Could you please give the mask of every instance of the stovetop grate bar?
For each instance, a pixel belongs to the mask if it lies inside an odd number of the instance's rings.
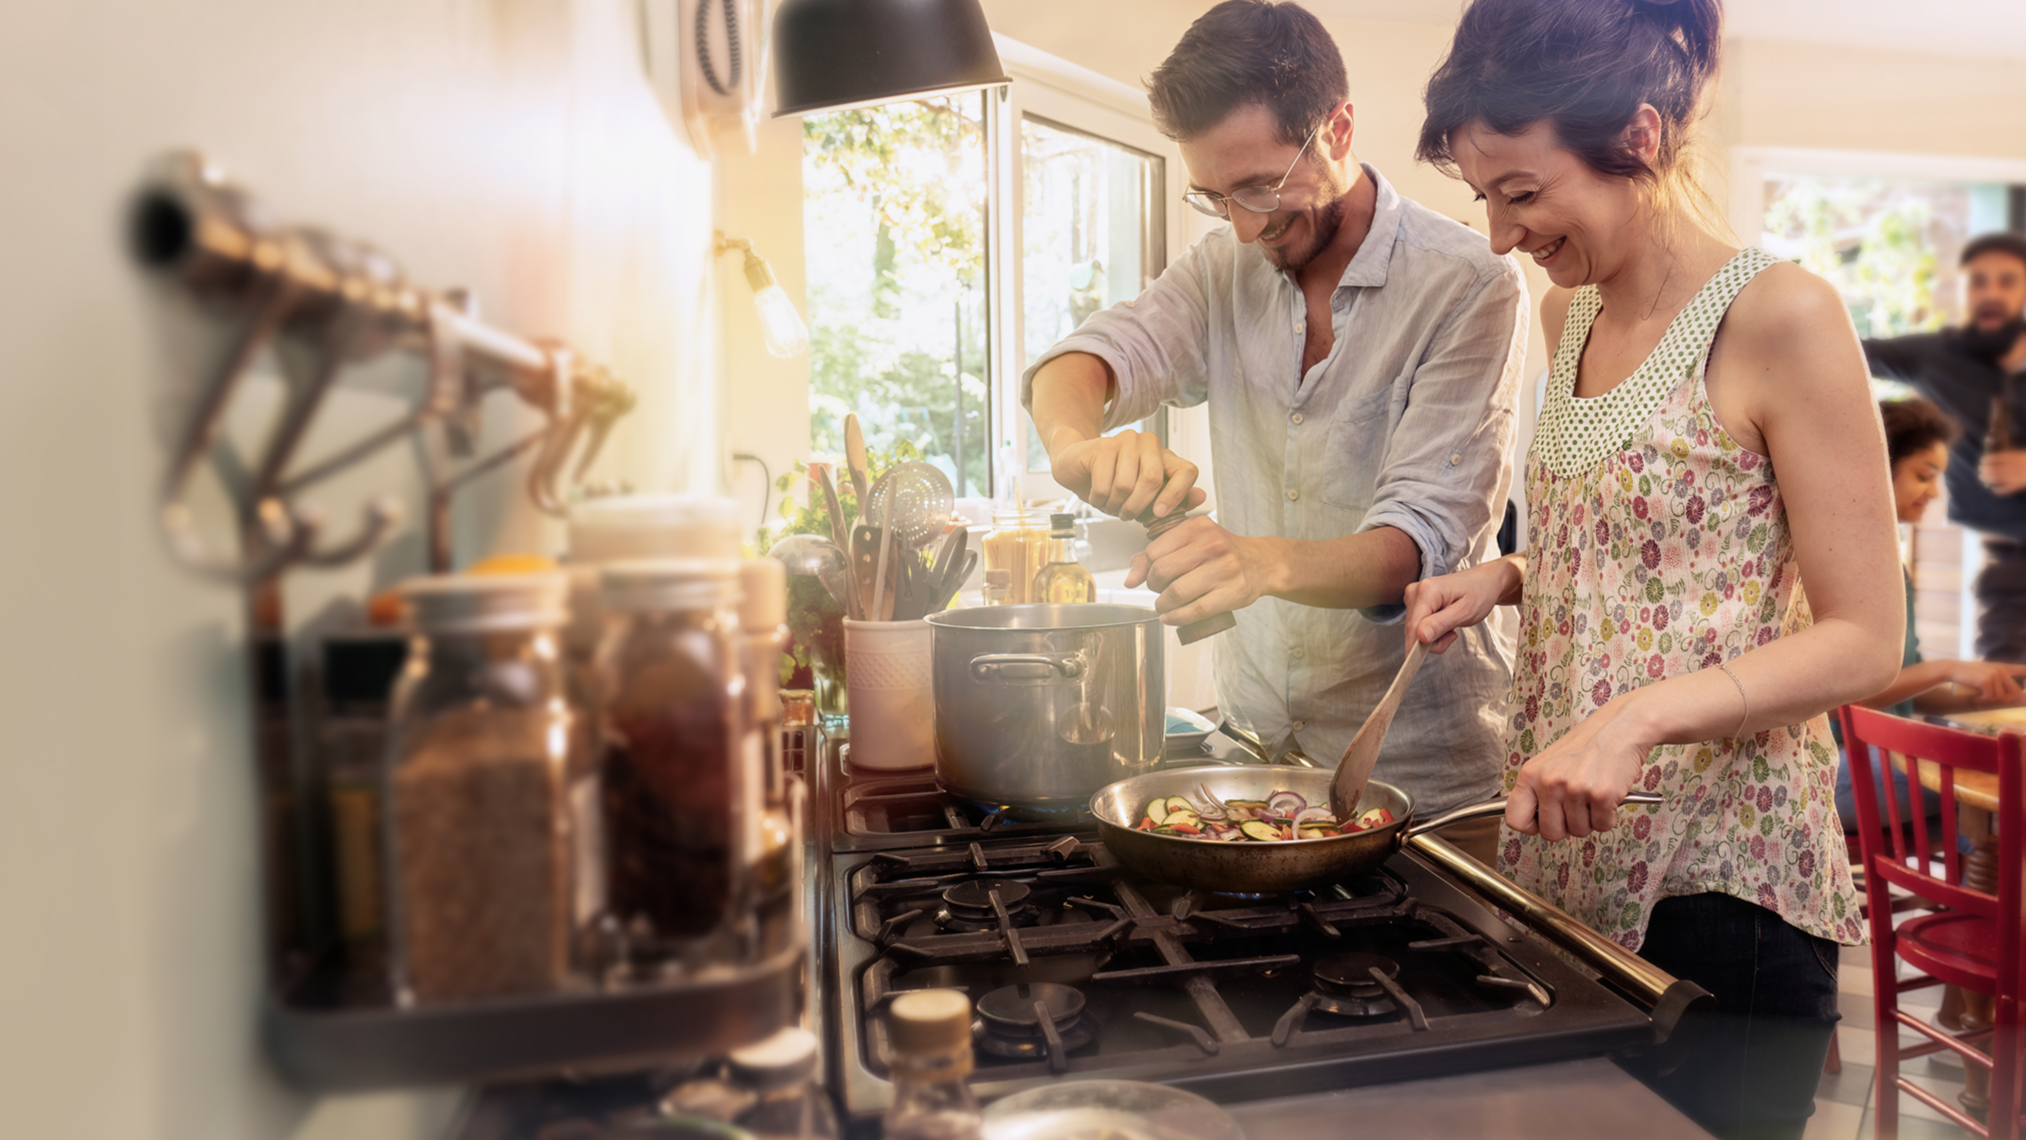
[[[1067,1051],[1046,1001],[1036,1000],[1032,1006],[1040,1030],[1044,1038],[1049,1066],[1052,1071],[1058,1074],[1067,1071],[1068,1061]]]
[[[1145,1011],[1139,1011],[1132,1014],[1136,1020],[1186,1036],[1207,1056],[1217,1055],[1221,1047],[1217,1039],[1202,1027],[1159,1016]]]
[[[1271,955],[1251,958],[1220,961],[1187,961],[1171,964],[1097,973],[1091,976],[1092,982],[1169,984],[1193,979],[1248,975],[1300,964],[1300,955]]]
[[[1303,994],[1293,1006],[1277,1020],[1270,1038],[1271,1044],[1276,1048],[1284,1048],[1292,1038],[1295,1030],[1318,1001],[1318,995],[1313,992]]]
[[[998,889],[993,887],[987,894],[1006,948],[1017,966],[1024,967],[1030,965],[1030,960],[1019,931],[1014,925]]]
[[[1406,992],[1397,982],[1378,967],[1371,967],[1368,972],[1400,1007],[1406,1010],[1413,1028],[1418,1031],[1428,1030],[1428,1021],[1420,1003]]]

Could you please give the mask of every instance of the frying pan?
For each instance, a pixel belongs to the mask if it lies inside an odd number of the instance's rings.
[[[1214,892],[1250,894],[1279,894],[1341,882],[1376,869],[1413,835],[1467,820],[1502,814],[1507,804],[1502,798],[1459,808],[1420,823],[1415,820],[1412,797],[1396,786],[1373,779],[1367,786],[1360,808],[1387,808],[1395,818],[1391,824],[1331,837],[1271,842],[1203,840],[1136,830],[1147,804],[1156,797],[1181,796],[1202,804],[1201,784],[1220,800],[1266,800],[1273,791],[1290,790],[1312,805],[1327,806],[1332,770],[1243,765],[1196,767],[1155,771],[1110,784],[1095,794],[1089,803],[1103,841],[1122,866],[1151,878]],[[1656,793],[1634,792],[1622,803],[1649,804],[1662,802]]]

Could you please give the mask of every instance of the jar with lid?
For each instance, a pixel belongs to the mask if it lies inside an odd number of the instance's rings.
[[[582,719],[567,703],[558,634],[567,617],[565,576],[443,577],[418,580],[401,589],[413,637],[394,697],[384,775],[383,835],[389,899],[391,982],[400,1004],[451,1002],[567,989],[581,980],[580,937],[602,907],[602,883],[585,814],[597,803],[598,775]]]
[[[744,561],[740,567],[741,601],[739,607],[746,709],[744,737],[749,769],[757,769],[763,778],[752,872],[753,907],[749,935],[749,955],[764,959],[794,943],[802,869],[798,827],[800,781],[787,776],[782,753],[783,709],[778,683],[782,657],[789,638],[786,622],[786,571],[778,559],[761,558]]]
[[[737,1115],[734,1122],[760,1140],[832,1140],[839,1135],[838,1123],[828,1096],[817,1082],[819,1051],[816,1035],[805,1029],[791,1026],[758,1043],[729,1054],[729,1074],[756,1097],[752,1105]]]
[[[1032,584],[1037,573],[1047,564],[1051,541],[1049,512],[1041,509],[995,509],[992,516],[993,528],[983,539],[983,564],[986,570],[1004,569],[1009,575],[1006,604],[1023,604],[1036,600],[1031,595]]]
[[[738,614],[738,562],[687,559],[611,563],[603,570],[601,598],[610,620],[598,652],[595,671],[603,761],[603,806],[610,911],[616,928],[615,962],[637,978],[703,969],[741,959],[738,932],[746,920],[749,869],[755,852],[763,779],[745,743],[745,681]]]
[[[961,992],[947,989],[921,989],[905,992],[889,1004],[887,1021],[893,1052],[894,1099],[884,1119],[886,1140],[979,1140],[983,1117],[966,1081],[974,1066],[971,1001]]]
[[[571,620],[565,635],[565,651],[570,666],[573,695],[595,704],[592,694],[592,663],[605,626],[600,577],[604,564],[627,560],[698,558],[735,560],[741,557],[739,507],[735,500],[719,496],[675,494],[630,494],[587,499],[571,506],[567,532],[568,554],[564,569],[571,581]]]

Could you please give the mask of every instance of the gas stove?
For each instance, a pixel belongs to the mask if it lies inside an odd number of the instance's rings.
[[[823,895],[818,904],[830,1082],[855,1133],[871,1135],[892,1094],[886,1008],[894,995],[918,988],[958,988],[975,1003],[976,1094],[985,1101],[1058,1077],[1132,1079],[1172,1084],[1228,1102],[1482,1068],[1640,1050],[1654,1044],[1656,1019],[1455,878],[1413,853],[1398,854],[1374,874],[1317,891],[1270,897],[1216,895],[1143,878],[1119,866],[1085,819],[1013,820],[943,795],[929,774],[851,779],[832,748],[819,763],[829,835],[818,835]]]

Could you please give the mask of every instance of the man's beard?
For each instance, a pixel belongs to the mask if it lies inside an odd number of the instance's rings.
[[[2016,317],[1995,329],[1986,330],[1971,322],[1956,333],[1957,342],[1968,355],[1992,364],[2009,353],[2022,334],[2026,334],[2026,319]]]
[[[1313,224],[1308,241],[1301,248],[1263,249],[1268,259],[1283,271],[1297,273],[1304,268],[1334,240],[1347,210],[1348,189],[1335,186],[1333,178],[1324,185],[1334,194],[1328,204],[1316,209],[1309,216]]]

